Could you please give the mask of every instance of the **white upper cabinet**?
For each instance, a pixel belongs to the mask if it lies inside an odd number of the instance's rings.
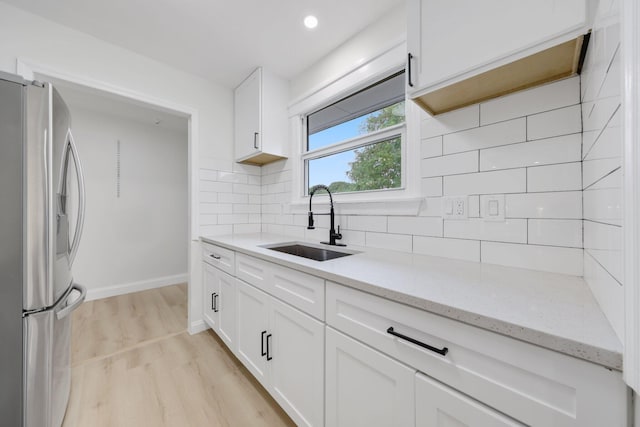
[[[237,162],[258,165],[266,164],[286,157],[286,148],[288,140],[288,120],[287,113],[288,91],[288,82],[262,69],[258,68],[237,87],[234,92],[235,100],[234,110],[235,120],[235,157]]]
[[[570,75],[576,73],[581,53],[583,36],[590,31],[595,0],[474,0],[408,0],[408,43],[410,75],[408,91],[411,97],[428,112],[436,114]]]

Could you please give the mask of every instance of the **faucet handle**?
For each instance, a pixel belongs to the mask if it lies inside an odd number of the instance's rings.
[[[308,225],[307,229],[315,229],[314,224],[313,213],[314,212],[310,211],[308,213]]]
[[[342,236],[340,232],[340,225],[338,225],[337,231],[335,235],[335,239],[338,240],[342,239]]]

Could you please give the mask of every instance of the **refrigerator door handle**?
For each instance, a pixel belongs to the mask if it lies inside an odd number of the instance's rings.
[[[77,283],[73,283],[68,294],[67,293],[67,298],[71,295],[73,290],[76,290],[80,292],[80,296],[76,298],[73,302],[56,312],[57,319],[60,320],[66,317],[70,314],[83,303],[86,297],[87,291],[85,287]]]
[[[77,148],[70,128],[67,133],[67,138],[71,153],[75,166],[77,172],[79,196],[78,207],[78,215],[73,239],[70,250],[69,259],[69,264],[72,265],[79,245],[84,225],[85,209],[85,196],[86,198],[84,176],[78,154]]]

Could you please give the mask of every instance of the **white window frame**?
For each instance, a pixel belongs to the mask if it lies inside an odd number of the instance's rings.
[[[302,164],[304,175],[303,191],[306,191],[308,184],[308,168],[305,166],[307,161],[324,157],[386,141],[398,137],[401,139],[401,186],[397,188],[378,189],[354,192],[337,193],[335,194],[354,195],[360,193],[383,192],[405,190],[406,182],[406,124],[402,123],[363,135],[344,140],[337,143],[309,151],[304,152],[301,156]],[[302,128],[307,129],[306,122],[306,118],[302,118],[305,122]],[[307,140],[306,131],[304,140]]]
[[[405,102],[405,123],[390,127],[332,145],[307,152],[306,116],[382,80],[387,77],[404,69],[406,65],[406,44],[402,42],[332,82],[314,91],[308,96],[289,106],[290,124],[290,134],[292,138],[292,189],[291,212],[307,211],[309,197],[305,194],[307,181],[305,161],[311,158],[319,157],[321,153],[336,153],[352,147],[362,146],[400,134],[402,147],[402,186],[398,189],[387,189],[341,193],[333,195],[334,201],[342,207],[342,213],[359,214],[363,213],[376,214],[376,210],[389,214],[416,214],[421,200],[420,193],[419,159],[420,149],[420,118],[421,110],[406,97]]]

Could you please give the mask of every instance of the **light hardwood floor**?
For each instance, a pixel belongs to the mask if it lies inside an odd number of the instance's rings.
[[[186,331],[187,319],[186,310],[187,300],[186,285],[177,285],[85,303],[74,315],[72,323],[72,390],[63,427],[148,427],[252,426],[291,426],[295,425],[275,402],[210,330],[191,336]]]

